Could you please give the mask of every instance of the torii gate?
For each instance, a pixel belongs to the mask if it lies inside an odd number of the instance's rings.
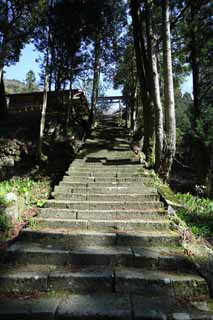
[[[122,109],[123,111],[122,104],[123,100],[124,102],[124,97],[122,96],[99,96],[97,99],[97,104],[103,103],[108,104],[117,104],[119,105],[119,109],[121,116],[122,114]]]

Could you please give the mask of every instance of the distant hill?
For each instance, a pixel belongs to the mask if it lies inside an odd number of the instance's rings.
[[[25,83],[15,79],[6,79],[4,80],[5,86],[6,94],[21,93],[28,92],[27,88]],[[40,89],[38,85],[33,91],[40,91]]]
[[[5,89],[7,94],[18,93],[26,92],[26,88],[25,83],[18,80],[12,79],[7,79],[4,81],[5,85]]]

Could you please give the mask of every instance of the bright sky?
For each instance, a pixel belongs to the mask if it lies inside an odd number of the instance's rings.
[[[5,68],[6,78],[9,79],[16,79],[22,81],[24,81],[26,77],[26,73],[30,70],[33,70],[36,76],[37,82],[39,82],[40,76],[39,77],[40,69],[40,63],[36,61],[39,57],[38,51],[37,53],[35,49],[35,47],[31,44],[27,44],[29,45],[26,45],[22,52],[22,54],[18,63],[12,66],[8,67]],[[190,75],[182,86],[182,92],[192,92],[192,78]],[[121,95],[121,91],[119,90],[108,89],[106,93],[106,95],[110,96],[111,95]]]

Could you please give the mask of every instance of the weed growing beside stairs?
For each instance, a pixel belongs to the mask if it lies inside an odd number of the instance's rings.
[[[213,233],[213,201],[207,198],[201,198],[194,196],[190,194],[177,194],[176,196],[179,201],[183,203],[183,207],[178,209],[177,213],[181,219],[185,221],[192,231],[196,236],[208,237],[212,237]]]
[[[42,207],[45,203],[49,196],[50,190],[50,181],[47,179],[42,179],[42,181],[36,181],[30,178],[23,178],[17,177],[0,183],[0,236],[2,239],[9,238],[12,230],[15,226],[10,222],[5,214],[5,210],[10,204],[5,200],[5,196],[10,193],[16,194],[17,200],[17,207],[19,215],[18,214],[17,224],[23,223],[24,219],[26,222],[26,214],[25,216],[26,211],[38,207]]]

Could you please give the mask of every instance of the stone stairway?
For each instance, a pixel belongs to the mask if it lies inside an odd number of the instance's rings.
[[[144,175],[140,165],[129,147],[127,130],[117,126],[115,118],[104,117],[88,139],[62,180],[54,189],[53,197],[35,220],[32,227],[24,230],[16,243],[11,246],[1,258],[0,291],[0,319],[132,319],[172,319],[176,320],[201,319],[213,319],[213,314],[208,310],[209,291],[206,281],[196,272],[196,268],[184,253],[179,233],[171,230],[169,218],[156,189],[150,186],[149,178]]]

